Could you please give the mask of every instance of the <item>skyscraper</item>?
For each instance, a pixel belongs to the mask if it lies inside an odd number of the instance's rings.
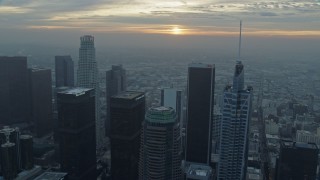
[[[110,100],[111,96],[113,96],[125,91],[126,91],[126,70],[121,66],[123,65],[112,65],[112,69],[106,72],[106,135],[109,136],[110,134]]]
[[[180,128],[180,124],[178,120],[174,109],[170,107],[158,107],[154,108],[150,108],[147,112],[143,124],[141,139],[140,157],[139,168],[139,180],[159,179],[166,180],[168,179],[173,180],[178,180],[182,179],[181,162],[181,143]]]
[[[280,143],[280,149],[279,158],[277,162],[276,171],[276,175],[275,180],[314,180],[316,179],[318,160],[318,156],[319,150],[316,144],[312,143],[302,143],[282,140]]]
[[[56,87],[62,87],[66,86],[69,87],[73,87],[74,85],[74,63],[71,57],[72,56],[55,56],[55,77]]]
[[[34,132],[36,136],[41,137],[53,131],[52,107],[52,90],[51,73],[51,69],[46,69],[34,68],[29,70],[29,79],[30,95],[31,119],[34,124]]]
[[[165,88],[161,89],[161,106],[170,107],[172,107],[176,112],[178,121],[181,123],[182,117],[182,92],[183,91],[172,88]]]
[[[0,129],[0,146],[2,149],[1,145],[6,144],[3,148],[4,152],[0,151],[0,157],[1,155],[0,162],[1,160],[0,166],[1,166],[0,170],[0,174],[2,174],[6,176],[5,174],[7,173],[11,174],[12,173],[16,174],[20,169],[21,166],[20,161],[20,132],[19,128],[11,128],[8,126],[4,126],[3,129]],[[4,156],[8,156],[8,152],[10,157],[6,157]],[[4,171],[8,171],[8,172],[4,172]],[[6,164],[1,164],[4,163]]]
[[[187,136],[186,151],[186,161],[188,162],[199,163],[209,165],[211,161],[211,130],[213,114],[214,96],[215,72],[214,65],[210,65],[197,63],[193,63],[189,65],[188,72],[188,80],[187,103],[187,127],[186,132]]]
[[[111,97],[111,105],[110,109],[111,115],[111,131],[110,135],[111,149],[111,175],[112,179],[130,180],[134,180],[138,179],[138,166],[139,158],[141,126],[144,119],[145,111],[145,97],[144,93],[131,91],[127,91]]]
[[[245,88],[244,85],[244,67],[239,60],[236,65],[235,70],[233,81],[233,86],[228,85],[224,90],[224,98],[222,110],[222,114],[220,136],[220,160],[218,164],[218,180],[244,180],[245,178],[247,166],[248,148],[248,140],[249,124],[251,117],[252,107],[252,101],[253,95],[251,87]]]
[[[77,86],[79,87],[90,88],[94,88],[95,90],[95,103],[96,103],[95,107],[96,117],[95,115],[96,121],[96,135],[97,147],[99,150],[102,146],[103,137],[105,136],[105,123],[100,118],[100,101],[99,99],[100,95],[100,91],[98,77],[98,71],[97,64],[95,56],[94,37],[89,35],[85,35],[80,38],[81,43],[80,45],[79,54],[79,58],[77,76]]]
[[[96,179],[96,157],[95,122],[95,93],[93,89],[87,88],[72,88],[57,94],[58,102],[58,124],[60,151],[60,156],[61,170],[68,173],[70,180],[81,180]]]
[[[28,121],[29,115],[28,100],[27,95],[28,97],[28,90],[27,73],[28,75],[27,66],[27,57],[6,57],[0,56],[0,124],[5,125],[9,125],[11,124],[24,122]]]

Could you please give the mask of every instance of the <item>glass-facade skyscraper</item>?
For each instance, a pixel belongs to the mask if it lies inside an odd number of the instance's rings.
[[[166,180],[169,179],[174,180],[178,180],[182,179],[181,168],[181,151],[180,147],[181,142],[180,129],[180,124],[177,118],[177,115],[175,111],[172,107],[165,107],[161,106],[161,107],[150,108],[147,112],[143,123],[141,139],[140,157],[139,168],[139,180],[160,179]]]
[[[62,87],[66,86],[69,87],[73,87],[74,85],[74,63],[71,57],[72,56],[55,56],[55,81],[56,87]]]
[[[96,133],[97,149],[99,149],[103,146],[102,141],[103,143],[103,138],[105,135],[105,124],[103,120],[101,120],[100,115],[100,98],[99,100],[100,91],[98,77],[98,71],[95,53],[94,38],[94,37],[89,35],[85,35],[80,38],[81,43],[80,45],[79,54],[79,58],[77,76],[77,86],[79,87],[90,88],[94,88],[95,90],[95,95],[96,101],[95,99],[96,107],[95,105],[96,111],[95,109],[96,115]]]
[[[188,162],[199,163],[209,165],[211,161],[211,129],[213,116],[214,104],[214,99],[215,69],[214,65],[203,64],[199,63],[191,63],[188,68],[188,77],[187,100],[187,109],[186,150],[186,161]]]
[[[220,159],[218,165],[218,180],[244,180],[246,175],[247,164],[248,150],[248,141],[249,123],[251,118],[252,106],[253,91],[251,87],[244,88],[244,66],[239,60],[236,65],[233,80],[233,86],[229,85],[225,87],[223,95],[223,101],[222,114],[220,136]]]
[[[68,173],[68,179],[73,180],[81,180],[96,179],[96,154],[95,111],[95,93],[93,88],[73,88],[57,93],[58,107],[58,135],[60,151],[60,158],[61,170]]]
[[[123,65],[112,65],[112,69],[107,71],[106,72],[106,122],[106,135],[109,136],[110,134],[110,99],[111,97],[120,93],[126,91],[126,70],[121,66]]]
[[[17,123],[27,122],[29,119],[29,115],[30,111],[28,101],[28,80],[27,76],[28,72],[27,67],[27,57],[12,57],[0,56],[0,120],[0,125],[9,125]]]
[[[145,95],[143,92],[127,91],[111,97],[110,103],[111,121],[110,135],[111,151],[111,179],[132,180],[138,180],[138,171],[139,155],[141,135],[141,129],[142,123],[144,119],[145,113]]]

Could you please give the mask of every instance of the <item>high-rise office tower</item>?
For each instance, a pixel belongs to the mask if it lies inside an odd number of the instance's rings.
[[[58,103],[58,124],[60,151],[60,156],[61,170],[68,173],[70,180],[81,180],[96,179],[96,156],[95,111],[95,94],[94,89],[86,88],[74,88],[57,93]]]
[[[177,121],[180,123],[181,147],[183,155],[184,157],[185,150],[184,152],[185,146],[185,136],[182,136],[183,127],[185,127],[185,121],[183,120],[182,111],[183,111],[182,90],[178,90],[174,88],[162,88],[161,91],[161,100],[160,105],[166,107],[172,107],[175,111],[177,115]]]
[[[100,91],[98,77],[98,71],[97,64],[95,56],[94,37],[89,35],[85,35],[80,38],[81,44],[80,43],[79,54],[79,58],[77,76],[77,86],[79,87],[90,88],[94,88],[95,90],[95,100],[96,106],[95,104],[96,118],[96,138],[97,148],[99,149],[103,146],[102,142],[105,135],[105,125],[104,121],[100,119],[100,101],[99,99],[100,95]]]
[[[28,135],[21,135],[20,138],[20,149],[21,169],[25,170],[29,170],[33,168],[34,164],[33,159],[33,140],[32,136]]]
[[[3,129],[0,129],[0,146],[7,143],[7,145],[5,145],[5,151],[6,153],[8,149],[11,153],[13,147],[14,154],[13,152],[14,157],[7,157],[10,158],[11,164],[7,164],[7,165],[12,166],[14,166],[15,171],[19,171],[21,163],[20,162],[20,132],[19,128],[11,128],[8,126],[4,126]],[[4,167],[2,167],[2,164],[0,164],[1,168],[0,167],[2,175],[4,172],[2,171]],[[0,156],[2,156],[1,152],[0,151]],[[2,160],[2,159],[0,160],[1,162]]]
[[[16,161],[17,155],[16,157],[15,151],[16,147],[14,143],[8,142],[6,142],[0,146],[1,160],[1,168],[4,179],[9,180],[14,180],[18,173],[18,171]]]
[[[316,179],[318,160],[318,156],[319,150],[316,144],[312,143],[304,143],[281,140],[280,145],[280,151],[279,158],[277,162],[276,171],[276,175],[275,179],[278,180],[314,180]]]
[[[168,179],[173,180],[178,180],[182,179],[181,162],[181,146],[180,125],[175,110],[171,107],[162,107],[151,108],[147,111],[143,125],[141,139],[140,157],[139,168],[139,180],[159,179],[166,180]]]
[[[110,135],[111,149],[111,175],[112,179],[130,180],[134,180],[138,179],[138,166],[139,158],[141,126],[144,119],[145,111],[145,97],[144,93],[131,91],[127,91],[111,97],[110,111],[111,113],[111,131]]]
[[[113,96],[125,91],[126,91],[126,70],[121,66],[123,65],[112,65],[112,69],[106,72],[106,135],[109,136],[110,134],[110,100],[111,96]]]
[[[41,137],[53,131],[52,107],[52,90],[51,69],[44,69],[34,68],[29,70],[29,85],[30,91],[29,89],[30,95],[31,119],[34,124],[34,132],[37,137]]]
[[[6,57],[0,56],[0,124],[5,125],[9,125],[11,124],[24,122],[28,121],[29,113],[28,102],[27,95],[28,97],[28,92],[27,73],[28,75],[27,66],[27,57]]]
[[[197,63],[191,63],[188,68],[188,79],[187,102],[187,112],[186,147],[186,161],[188,162],[199,163],[209,165],[211,161],[211,131],[212,121],[213,115],[215,74],[215,70],[214,65],[210,65]]]
[[[69,87],[73,87],[74,85],[74,63],[71,57],[72,56],[55,56],[55,79],[56,87],[63,87],[65,86]]]
[[[223,103],[222,112],[220,142],[220,160],[218,164],[218,180],[244,180],[245,178],[247,166],[248,148],[248,141],[249,123],[251,118],[253,93],[251,87],[245,88],[244,85],[244,67],[241,62],[237,62],[234,75],[233,86],[227,86],[224,90],[224,99]]]
[[[218,154],[219,148],[220,134],[221,124],[222,114],[219,107],[217,106],[215,106],[214,110],[214,114],[212,126],[212,153],[217,154]]]
[[[227,85],[224,90],[223,97],[222,114],[220,136],[220,145],[219,149],[220,159],[218,165],[218,180],[245,180],[247,165],[249,140],[248,139],[249,127],[249,123],[251,119],[252,107],[253,91],[252,87],[244,88],[244,67],[240,60],[241,44],[242,23],[240,22],[239,56],[236,64],[233,79],[233,86]]]
[[[172,88],[165,88],[161,89],[161,106],[170,107],[172,107],[176,112],[178,121],[181,123],[182,117],[182,92],[183,91]]]

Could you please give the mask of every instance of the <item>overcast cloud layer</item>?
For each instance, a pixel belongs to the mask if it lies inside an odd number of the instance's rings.
[[[53,0],[0,0],[0,29],[48,29],[57,30],[64,29],[89,32],[105,32],[148,33],[169,33],[173,27],[179,27],[185,34],[200,35],[220,34],[225,35],[236,33],[238,24],[234,23],[242,19],[246,24],[246,33],[254,35],[297,35],[320,36],[320,1],[311,0],[241,0],[241,4],[239,0],[185,0],[181,1],[169,0]]]

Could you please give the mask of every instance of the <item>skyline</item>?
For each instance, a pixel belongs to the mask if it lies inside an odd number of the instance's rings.
[[[54,2],[46,1],[25,0],[23,1],[0,0],[0,23],[1,25],[0,32],[7,32],[13,30],[33,32],[39,30],[54,32],[65,32],[70,31],[85,34],[101,33],[106,34],[120,33],[129,34],[166,34],[170,35],[235,36],[238,34],[237,22],[242,19],[245,23],[244,30],[244,35],[255,36],[313,36],[320,37],[319,16],[320,18],[320,0],[309,0],[299,1],[293,0],[271,1],[266,2],[261,0],[245,0],[240,3],[234,0],[203,0],[199,2],[195,0],[186,0],[182,1],[172,0],[134,0],[130,1],[118,0],[97,0],[93,1],[77,0],[65,1],[59,0]]]

